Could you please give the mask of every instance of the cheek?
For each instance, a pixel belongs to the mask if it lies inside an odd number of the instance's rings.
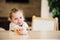
[[[14,21],[16,23],[19,21]]]
[[[15,20],[13,22],[16,24],[19,22]]]

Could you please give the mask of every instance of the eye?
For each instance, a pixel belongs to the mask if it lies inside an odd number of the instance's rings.
[[[18,18],[15,18],[16,21]]]
[[[22,19],[22,17],[19,18]]]

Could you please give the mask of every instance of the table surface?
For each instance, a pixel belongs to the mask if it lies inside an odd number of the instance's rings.
[[[36,39],[41,40],[39,39],[44,40],[50,39],[49,40],[51,39],[52,40],[54,39],[55,40],[60,40],[60,31],[44,31],[46,32],[42,31],[30,31],[28,34],[24,35],[18,35],[14,32],[10,31],[0,31],[0,40],[34,40],[32,39],[36,40],[34,39],[38,40]]]

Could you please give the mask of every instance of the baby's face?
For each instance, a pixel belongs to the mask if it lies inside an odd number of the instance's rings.
[[[12,17],[11,21],[16,24],[18,25],[22,25],[23,23],[23,17],[22,12],[19,11],[15,13],[12,13]]]

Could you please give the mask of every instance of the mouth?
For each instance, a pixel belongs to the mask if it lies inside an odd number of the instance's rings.
[[[22,25],[24,23],[17,23],[18,25]]]

